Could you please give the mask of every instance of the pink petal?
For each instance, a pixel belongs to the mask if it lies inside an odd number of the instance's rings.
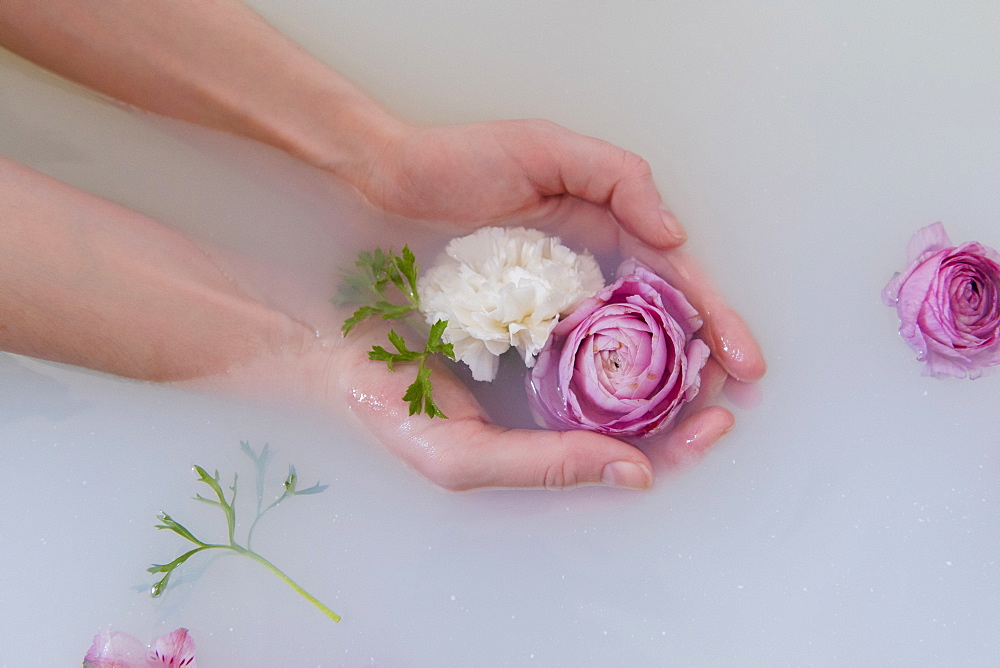
[[[926,348],[920,325],[921,313],[938,273],[944,252],[940,252],[928,258],[908,272],[906,280],[899,289],[898,301],[895,303],[900,321],[900,333],[907,343],[922,356]]]
[[[907,265],[911,265],[919,261],[926,254],[952,248],[953,245],[942,223],[936,222],[917,231],[911,238],[907,247]]]
[[[147,654],[147,661],[150,666],[171,666],[191,668],[196,668],[195,651],[195,643],[185,628],[179,628],[172,632],[158,638]]]
[[[890,280],[883,290],[882,295],[883,302],[889,306],[896,306],[901,287],[910,280],[911,275],[919,265],[925,262],[930,255],[952,249],[952,245],[942,223],[938,222],[920,229],[909,240],[906,253],[906,268]]]
[[[128,634],[116,631],[106,631],[95,636],[92,645],[86,655],[83,664],[84,668],[146,668],[146,647],[136,638]]]
[[[686,336],[691,336],[700,329],[703,323],[699,313],[690,303],[682,292],[667,282],[635,259],[631,259],[622,263],[618,270],[618,276],[634,275],[655,290],[659,297],[660,304],[669,315],[680,324]]]

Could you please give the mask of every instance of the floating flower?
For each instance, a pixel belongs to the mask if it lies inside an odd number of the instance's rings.
[[[540,351],[562,315],[569,313],[582,301],[600,289],[604,283],[599,267],[591,255],[572,251],[555,238],[533,229],[489,227],[450,242],[438,264],[425,273],[419,282],[421,309],[430,324],[442,319],[448,322],[442,338],[453,346],[455,357],[469,365],[475,380],[494,380],[498,366],[498,356],[513,347],[519,351],[528,367],[533,366],[536,353]]]
[[[921,229],[912,237],[907,249],[907,269],[893,278],[883,290],[883,302],[896,307],[900,322],[900,335],[918,355],[918,360],[926,362],[925,375],[977,378],[988,367],[1000,364],[1000,253],[977,242],[968,242],[956,247],[951,242],[942,224],[938,222]]]
[[[699,389],[701,370],[710,355],[706,343],[692,336],[703,324],[698,314],[681,292],[635,260],[628,260],[618,269],[619,280],[585,301],[556,327],[528,377],[528,391],[533,411],[544,426],[563,429],[585,429],[621,437],[639,437],[667,429],[675,420],[681,407],[694,398]]]
[[[196,668],[195,645],[187,630],[182,627],[172,632],[158,638],[151,647],[146,647],[136,638],[128,634],[116,631],[103,632],[95,636],[93,643],[83,662],[84,668],[150,668],[158,666],[168,666]]]

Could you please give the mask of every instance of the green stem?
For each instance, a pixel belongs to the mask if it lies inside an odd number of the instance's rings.
[[[276,507],[279,503],[289,496],[286,490],[284,494],[273,502],[266,508],[262,512],[259,507],[257,516],[250,527],[247,536],[247,550],[252,551],[252,536],[257,525],[263,516],[272,509]]]
[[[259,521],[263,515],[258,509],[258,514],[254,521],[251,525],[247,534],[247,550],[252,552],[252,537],[256,526]]]
[[[260,555],[250,550],[243,548],[238,545],[233,545],[231,549],[253,560],[269,570],[305,599],[313,605],[320,611],[334,622],[339,622],[341,617],[308,592],[272,563]]]

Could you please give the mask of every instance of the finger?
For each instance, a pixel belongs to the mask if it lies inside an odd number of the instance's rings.
[[[611,437],[584,431],[565,432],[504,429],[488,423],[482,416],[465,419],[427,422],[412,438],[421,444],[420,453],[434,452],[434,457],[412,462],[424,476],[440,486],[455,491],[488,488],[531,488],[564,489],[588,485],[603,485],[640,490],[652,486],[654,466],[640,449]],[[662,467],[673,469],[694,464],[724,434],[732,428],[733,418],[729,411],[716,406],[701,409],[719,396],[728,376],[717,362],[710,360],[702,371],[700,392],[692,407],[695,411],[670,433],[649,442]]]
[[[609,204],[612,213],[624,229],[634,236],[657,248],[666,249],[681,245],[686,241],[687,235],[677,217],[663,205],[647,163],[641,159],[641,165],[635,168],[633,174],[624,178],[614,185]]]
[[[704,326],[700,333],[716,357],[730,375],[742,381],[757,380],[765,374],[766,366],[762,353],[748,326],[716,290],[704,272],[690,256],[676,249],[663,253],[626,238],[623,244],[623,251],[648,265],[670,283],[682,291],[704,319]]]
[[[435,400],[450,419],[430,418],[425,415],[408,415],[406,403],[400,399],[416,373],[414,369],[401,367],[391,372],[383,365],[362,358],[357,344],[339,348],[332,359],[338,373],[330,379],[361,425],[390,450],[431,481],[446,489],[458,491],[479,488],[566,488],[591,484],[603,484],[632,489],[648,489],[652,483],[652,468],[646,456],[636,448],[616,439],[594,433],[575,431],[510,430],[491,424],[485,412],[462,382],[438,363],[432,362]],[[365,323],[359,326],[359,340],[386,328],[383,323]]]
[[[700,381],[698,394],[693,401],[684,407],[686,414],[697,412],[717,401],[723,393],[728,381],[731,377],[715,358],[709,358],[700,373]]]
[[[671,470],[688,467],[698,462],[712,445],[733,427],[733,417],[730,412],[712,404],[723,394],[727,381],[732,378],[714,358],[710,358],[700,373],[700,388],[695,400],[685,406],[682,420],[671,431],[643,449],[651,452],[654,467],[661,470]]]
[[[528,488],[565,489],[587,485],[604,485],[637,490],[648,489],[652,484],[652,467],[647,457],[636,448],[616,439],[587,431],[509,430],[478,420],[439,421],[421,431],[428,443],[447,444],[432,461],[425,461],[420,470],[430,480],[447,489],[456,491],[487,488]]]
[[[657,443],[653,447],[644,448],[652,460],[655,468],[662,470],[675,470],[688,468],[699,462],[716,442],[733,428],[734,422],[733,415],[727,410],[719,406],[711,406],[695,412],[687,417]]]
[[[548,159],[528,164],[529,176],[543,191],[553,195],[566,193],[608,207],[620,225],[632,235],[655,248],[666,249],[678,246],[686,240],[686,235],[678,220],[663,206],[660,194],[653,180],[649,164],[638,155],[602,140],[577,134],[554,124],[544,124],[536,138],[539,145],[551,147],[547,152]]]

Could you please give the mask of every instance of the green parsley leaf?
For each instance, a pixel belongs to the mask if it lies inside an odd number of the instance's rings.
[[[356,263],[356,272],[343,277],[338,297],[332,301],[339,304],[370,302],[358,308],[342,327],[342,333],[346,336],[356,325],[370,317],[378,316],[384,319],[396,319],[401,318],[419,309],[419,296],[417,288],[417,276],[419,268],[416,264],[414,253],[405,245],[401,255],[396,255],[391,251],[387,253],[378,248],[373,251],[362,251]],[[404,303],[398,304],[391,301],[386,292],[390,284],[396,288]]]
[[[356,326],[371,317],[380,317],[384,319],[401,319],[420,309],[420,301],[417,287],[419,270],[414,253],[405,245],[399,255],[379,249],[361,252],[356,263],[357,272],[344,278],[340,293],[353,295],[355,302],[364,301],[343,324],[342,332],[345,337]],[[368,354],[370,360],[385,362],[389,371],[394,371],[397,363],[419,362],[417,379],[407,389],[402,399],[409,404],[409,415],[424,413],[431,417],[447,418],[431,399],[432,385],[429,379],[430,370],[426,365],[427,357],[438,353],[455,360],[452,344],[443,342],[442,337],[448,322],[440,319],[432,325],[423,351],[409,349],[403,337],[391,329],[387,338],[396,352],[374,344]],[[401,304],[391,300],[387,292],[390,285],[395,288],[394,295],[400,297]]]

